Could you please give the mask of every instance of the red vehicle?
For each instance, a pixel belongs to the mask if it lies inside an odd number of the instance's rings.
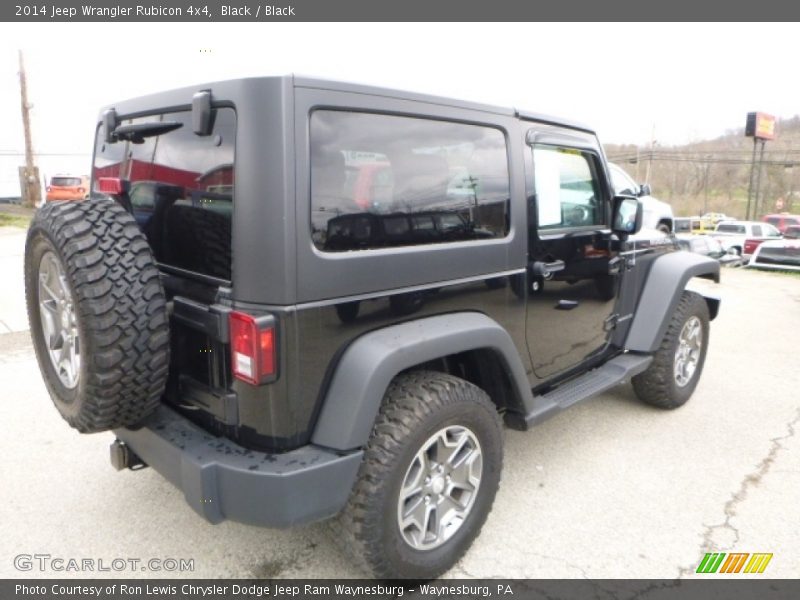
[[[786,212],[782,213],[765,215],[761,220],[774,226],[782,233],[784,233],[786,228],[791,226],[800,225],[800,215],[793,215]]]
[[[765,240],[763,239],[746,239],[744,244],[743,255],[752,255],[757,247]]]

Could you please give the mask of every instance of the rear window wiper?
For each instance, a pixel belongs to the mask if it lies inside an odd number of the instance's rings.
[[[135,144],[139,144],[143,143],[145,138],[161,135],[177,129],[183,126],[183,123],[172,121],[157,121],[155,122],[147,122],[124,125],[120,125],[113,130],[111,134],[112,141],[129,141]]]

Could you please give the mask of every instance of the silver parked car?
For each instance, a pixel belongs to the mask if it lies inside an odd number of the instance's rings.
[[[795,270],[800,271],[800,225],[786,227],[783,239],[764,241],[755,249],[747,266],[769,269],[786,270]]]

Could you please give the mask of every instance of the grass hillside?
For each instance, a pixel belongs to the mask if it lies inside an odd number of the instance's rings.
[[[718,138],[679,146],[662,146],[656,143],[655,147],[628,145],[606,145],[605,149],[610,161],[618,163],[637,181],[644,182],[649,178],[654,196],[671,203],[676,215],[687,216],[711,212],[721,212],[739,218],[745,218],[753,148],[753,139],[744,136],[744,129],[730,131]],[[750,211],[758,218],[770,212],[777,212],[779,200],[783,202],[782,210],[800,214],[800,115],[789,119],[777,120],[777,138],[765,145],[758,207]]]

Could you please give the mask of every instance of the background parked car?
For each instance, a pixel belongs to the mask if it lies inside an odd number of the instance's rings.
[[[719,239],[707,235],[685,234],[679,234],[675,240],[680,249],[692,252],[713,258],[728,266],[738,266],[741,262],[741,257],[725,250]]]
[[[75,200],[83,200],[88,198],[90,194],[89,180],[88,176],[56,175],[51,178],[46,188],[46,201]]]
[[[715,228],[715,222],[708,217],[693,216],[691,217],[675,217],[673,222],[674,224],[673,228],[675,233],[690,233],[701,234],[713,232]]]
[[[783,234],[787,228],[791,226],[800,226],[800,215],[794,215],[787,213],[781,213],[777,214],[770,214],[763,217],[762,221],[770,224],[778,229]]]
[[[703,214],[700,218],[706,221],[709,221],[715,225],[721,221],[734,220],[733,217],[727,216],[726,214],[722,213],[710,212]]]
[[[730,251],[742,256],[746,256],[745,249],[745,243],[748,239],[761,241],[768,240],[780,239],[781,233],[774,227],[767,223],[752,221],[725,221],[718,223],[712,235],[716,238],[720,240],[726,252]]]
[[[755,250],[747,266],[771,269],[788,270],[800,270],[800,225],[793,225],[786,228],[783,239],[762,242]]]

